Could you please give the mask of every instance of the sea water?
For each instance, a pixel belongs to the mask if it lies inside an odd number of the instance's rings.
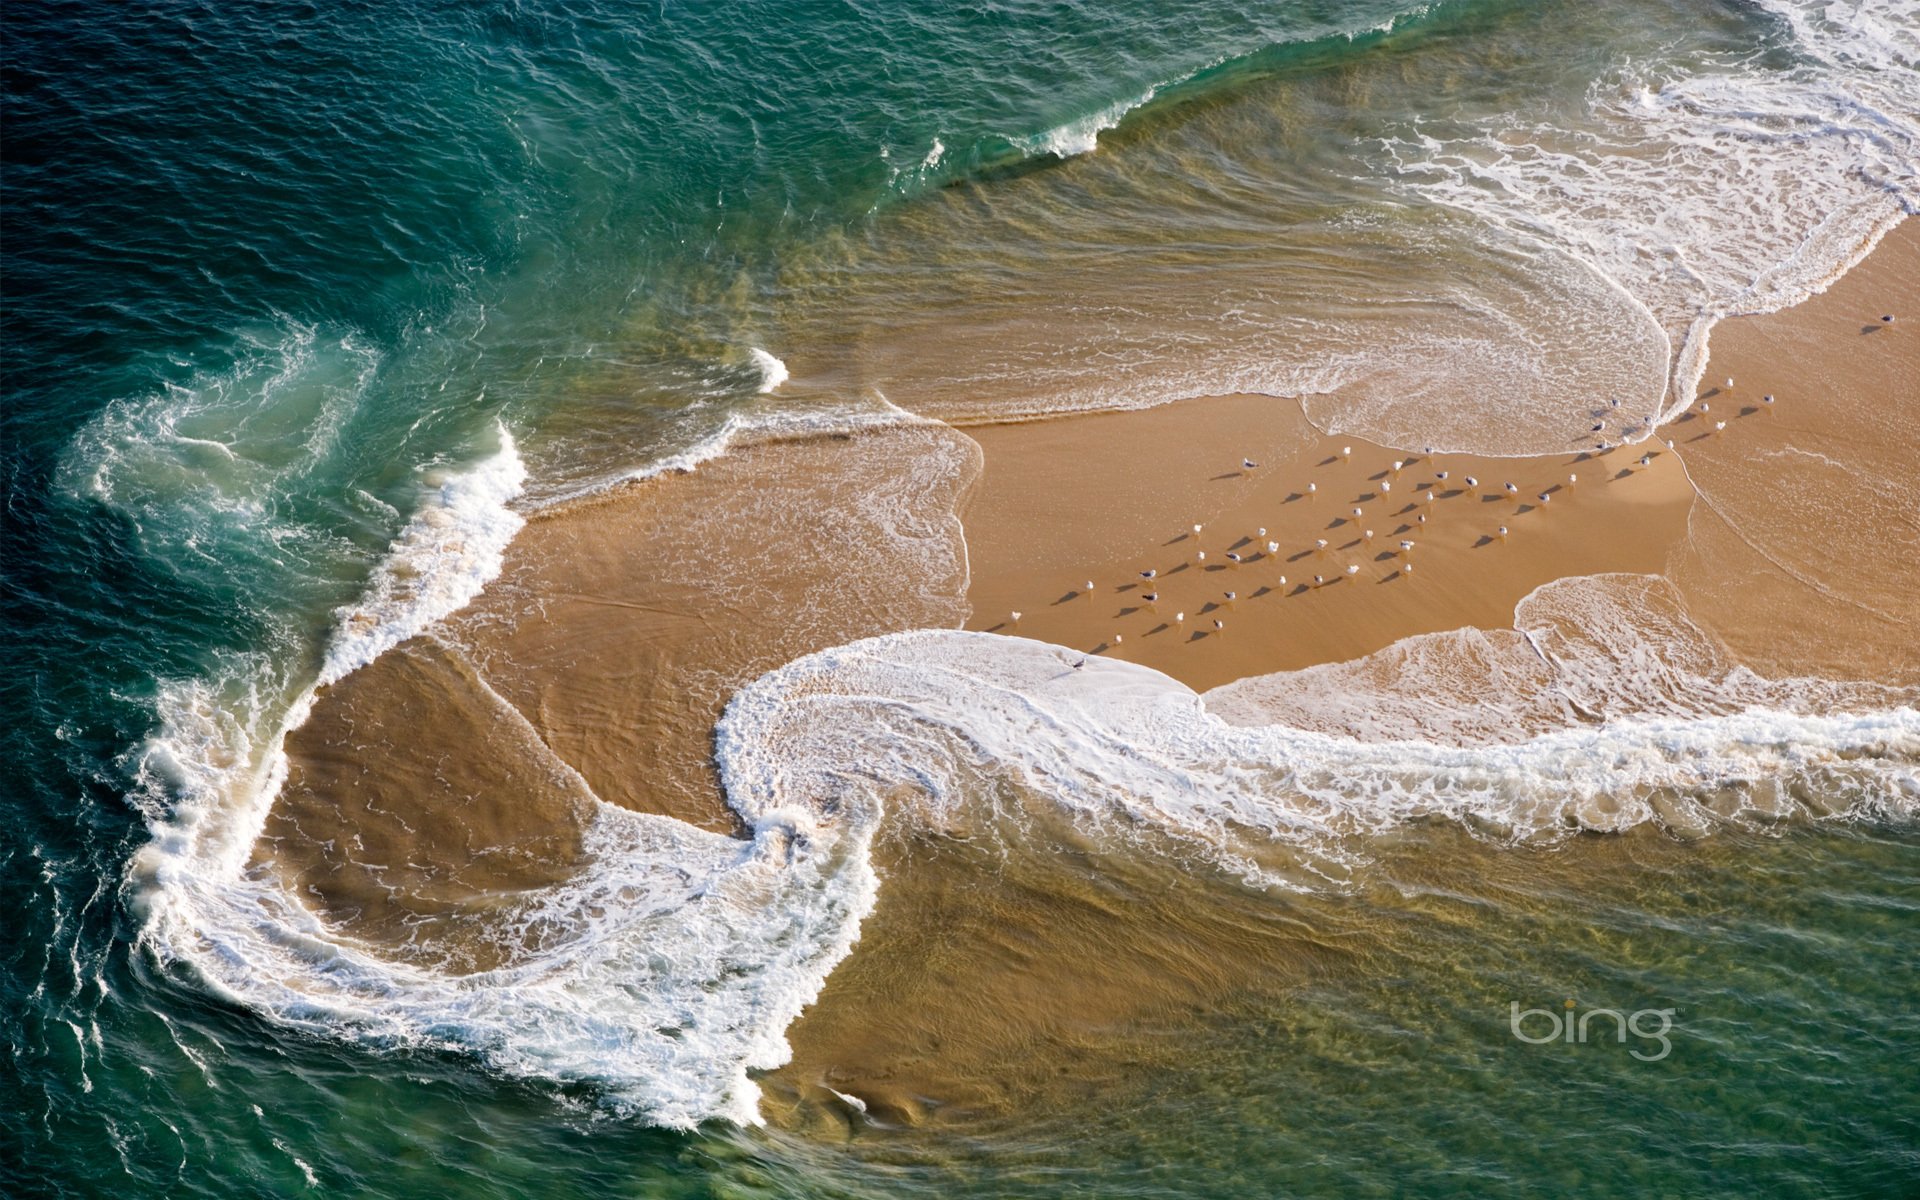
[[[603,806],[583,835],[592,868],[505,913],[536,949],[491,971],[457,976],[356,943],[251,865],[286,764],[281,746],[321,689],[464,606],[492,579],[528,512],[626,479],[697,467],[753,435],[1153,404],[1236,389],[1302,396],[1317,423],[1410,446],[1521,454],[1577,445],[1594,395],[1619,399],[1618,439],[1645,439],[1694,392],[1715,320],[1790,305],[1842,272],[1919,199],[1920,13],[1912,4],[1463,3],[1014,5],[902,14],[861,6],[222,9],[157,3],[86,15],[32,3],[8,10],[5,246],[9,708],[8,1167],[20,1190],[490,1194],[624,1189],[695,1194],[1419,1193],[1892,1191],[1912,1175],[1915,1029],[1902,980],[1915,880],[1916,719],[1907,696],[1838,681],[1758,679],[1700,657],[1682,624],[1662,624],[1653,658],[1590,653],[1539,686],[1576,704],[1401,716],[1415,736],[1371,736],[1338,713],[1363,681],[1282,677],[1202,698],[1147,670],[1104,661],[1076,674],[1047,646],[934,630],[822,650],[741,690],[717,730],[716,757],[744,838]],[[930,1059],[968,1102],[798,1095],[795,1021],[818,1026],[810,1044]],[[1671,1011],[1673,1053],[1650,1063],[1604,1037],[1540,1047],[1513,1035],[1510,1008]],[[1084,958],[1084,996],[1020,997],[1009,911],[1034,904],[1091,918],[1050,952]],[[1532,597],[1517,632],[1610,646],[1626,582]],[[942,1048],[833,1025],[896,986],[954,1030]],[[1239,970],[1168,949],[1189,937],[1261,966]],[[1458,657],[1428,644],[1399,650],[1411,671]],[[1114,997],[1150,976],[1148,1015]]]

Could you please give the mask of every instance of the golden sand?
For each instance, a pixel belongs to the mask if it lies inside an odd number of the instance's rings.
[[[1739,658],[1763,673],[1875,679],[1904,684],[1920,681],[1920,479],[1914,459],[1920,443],[1920,224],[1909,220],[1887,235],[1871,254],[1824,293],[1785,312],[1725,321],[1714,332],[1701,398],[1707,405],[1662,432],[1676,443],[1697,492],[1686,544],[1668,567],[1698,620],[1723,639]]]
[[[1781,315],[1724,323],[1707,378],[1738,380],[1702,417],[1666,431],[1677,443],[1519,459],[1423,454],[1319,433],[1291,400],[1244,396],[1195,400],[1151,410],[956,430],[921,426],[743,447],[700,468],[533,515],[496,583],[462,613],[326,691],[288,745],[293,767],[256,856],[348,932],[454,967],[487,965],[515,949],[486,943],[488,906],[574,868],[588,797],[729,829],[710,763],[713,719],[740,684],[803,653],[888,630],[963,624],[1141,661],[1200,689],[1250,675],[1363,656],[1411,635],[1469,625],[1506,629],[1517,601],[1552,579],[1605,572],[1671,573],[1692,612],[1757,668],[1917,679],[1914,495],[1901,457],[1917,445],[1920,312],[1901,314],[1920,272],[1920,227],[1907,225],[1827,294]],[[823,1084],[858,1094],[903,1123],[940,1111],[1028,1111],[1033,1099],[1126,1073],[1148,1027],[1191,1024],[1225,995],[1292,986],[1358,952],[1280,903],[1220,903],[1234,891],[1131,865],[1092,846],[1048,844],[1034,860],[1069,864],[1040,876],[986,850],[1024,835],[1005,828],[976,844],[931,833],[888,837],[875,852],[887,881],[857,954],[830,978],[825,997],[792,1029],[795,1063],[768,1081],[769,1115],[804,1126],[822,1117]],[[1508,869],[1513,859],[1444,834],[1461,876]],[[1666,845],[1632,835],[1587,852],[1596,871]]]
[[[1410,635],[1471,625],[1505,628],[1517,601],[1542,584],[1570,574],[1659,571],[1684,530],[1690,493],[1676,456],[1660,448],[1642,468],[1643,448],[1527,459],[1419,454],[1314,432],[1293,402],[1258,396],[1191,401],[1144,412],[1075,417],[1039,425],[1001,425],[969,430],[986,451],[986,471],[965,512],[972,573],[973,628],[1018,634],[1147,664],[1201,690],[1242,677],[1365,655]]]

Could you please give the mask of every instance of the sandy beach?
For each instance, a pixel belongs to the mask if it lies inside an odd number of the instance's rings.
[[[1787,313],[1724,324],[1707,378],[1737,377],[1734,391],[1707,389],[1708,407],[1641,445],[1514,459],[1424,453],[1316,431],[1293,400],[1256,396],[1205,398],[1143,411],[956,429],[930,424],[743,446],[695,471],[650,479],[532,514],[499,579],[468,609],[327,690],[289,742],[292,770],[254,855],[331,921],[391,951],[459,971],[513,962],[528,934],[489,922],[500,901],[578,871],[593,798],[726,831],[736,826],[712,775],[712,723],[738,687],[798,655],[893,629],[966,626],[1144,663],[1196,689],[1375,654],[1415,636],[1460,628],[1510,629],[1516,603],[1556,579],[1614,573],[1671,577],[1674,613],[1712,629],[1752,668],[1910,683],[1920,672],[1912,604],[1913,492],[1896,457],[1912,436],[1877,437],[1920,377],[1914,321],[1878,322],[1913,299],[1920,229],[1907,224],[1827,293]],[[866,929],[871,947],[828,982],[830,1000],[794,1026],[795,1064],[768,1083],[775,1117],[804,1124],[821,1118],[819,1081],[834,1078],[906,1121],[922,1120],[932,1095],[982,1111],[1031,1101],[1038,1082],[1006,1083],[1012,1060],[1058,1052],[1085,1064],[1145,1014],[1204,1003],[1318,955],[1312,939],[1247,937],[1244,914],[1189,919],[1143,879],[1125,905],[1013,873],[986,882],[961,841],[905,839],[875,848],[890,883]],[[899,975],[938,950],[922,944],[928,913],[971,933],[964,980]],[[1070,988],[1085,1034],[1063,1034],[1055,1000]],[[1821,447],[1844,447],[1846,467],[1820,468]],[[1489,865],[1467,842],[1460,862]]]

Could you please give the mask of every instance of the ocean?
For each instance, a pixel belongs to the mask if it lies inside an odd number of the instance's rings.
[[[8,1194],[695,1195],[1901,1195],[1920,1174],[1920,1036],[1906,936],[1920,902],[1920,735],[1909,646],[1886,646],[1889,678],[1767,678],[1726,660],[1662,592],[1603,576],[1543,588],[1486,660],[1565,706],[1501,707],[1454,681],[1454,715],[1396,707],[1397,735],[1352,738],[1271,712],[1389,709],[1454,649],[1404,645],[1390,684],[1351,670],[1195,693],[1142,666],[1103,659],[1063,676],[1044,644],[963,631],[968,558],[957,500],[980,469],[965,427],[1246,392],[1296,398],[1317,428],[1422,453],[1529,456],[1585,447],[1602,397],[1612,439],[1655,446],[1696,399],[1719,322],[1784,309],[1830,286],[1920,205],[1920,5],[1906,0],[1031,2],[894,11],[870,4],[130,4],[101,9],[23,0],[5,11],[0,288],[4,382],[6,710],[3,1183]],[[766,562],[842,563],[844,602],[661,632],[683,674],[601,682],[666,716],[639,732],[557,731],[538,670],[513,555],[566,557],[734,613],[755,611]],[[652,553],[621,561],[538,531],[641,480],[692,489],[605,527]],[[830,448],[857,433],[882,452],[851,467]],[[548,659],[592,660],[553,623]],[[764,445],[801,446],[759,475]]]

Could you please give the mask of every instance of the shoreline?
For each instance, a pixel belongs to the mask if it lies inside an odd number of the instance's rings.
[[[288,772],[251,859],[333,931],[404,964],[454,976],[528,961],[544,952],[513,919],[513,905],[586,871],[599,802],[737,836],[746,833],[718,787],[713,760],[715,717],[741,686],[800,656],[875,634],[917,628],[995,629],[1146,664],[1197,690],[1334,663],[1332,689],[1424,635],[1455,631],[1503,633],[1504,653],[1546,655],[1515,628],[1515,605],[1553,582],[1603,574],[1676,578],[1678,616],[1740,633],[1738,599],[1720,602],[1713,584],[1752,576],[1718,572],[1702,522],[1699,471],[1743,546],[1769,530],[1786,549],[1826,546],[1821,524],[1768,526],[1769,505],[1747,506],[1736,467],[1795,437],[1841,437],[1886,408],[1885,383],[1911,366],[1915,320],[1820,368],[1858,403],[1817,405],[1780,383],[1782,410],[1687,416],[1662,440],[1608,451],[1514,459],[1416,455],[1314,429],[1295,402],[1250,395],[961,430],[930,422],[741,445],[685,474],[662,475],[532,513],[494,581],[468,606],[315,695],[311,718],[286,736]],[[934,1094],[963,1074],[995,1067],[999,1031],[1048,1020],[1046,982],[1087,955],[1060,947],[1052,881],[997,887],[986,916],[1050,947],[1054,958],[1010,950],[997,1016],[984,1021],[955,993],[904,1013],[873,982],[929,900],[979,887],[973,860],[932,854],[945,835],[929,830],[877,843],[873,863],[890,876],[865,929],[873,944],[836,972],[790,1033],[795,1065],[775,1073],[770,1091],[798,1099],[821,1074],[857,1061],[865,1093]],[[1415,737],[1429,727],[1468,746],[1496,720],[1433,725],[1435,709],[1474,711],[1506,667],[1489,658],[1440,681],[1387,666],[1379,674],[1430,706],[1337,728],[1367,741]],[[1781,327],[1828,326],[1901,279],[1920,254],[1920,225],[1908,224],[1826,295],[1778,316]],[[1780,662],[1813,661],[1823,644],[1853,645],[1863,678],[1920,677],[1914,644],[1880,641],[1802,605],[1821,636],[1798,636]],[[1333,725],[1337,719],[1248,687],[1211,709],[1225,721]],[[1124,1030],[1155,990],[1117,966],[1103,985],[1103,1023]],[[928,1051],[930,1022],[966,1023],[970,1061]],[[1130,926],[1120,946],[1163,951],[1152,921]],[[1913,587],[1912,566],[1873,579],[1874,586]],[[1160,600],[1145,605],[1143,569],[1155,569]],[[1212,1004],[1211,982],[1177,1003]],[[1641,648],[1658,668],[1665,652],[1657,637]],[[1762,614],[1758,642],[1784,618]],[[1920,436],[1879,446],[1891,457]]]
[[[1771,506],[1735,489],[1701,492],[1697,473],[1717,482],[1727,465],[1779,453],[1787,436],[1863,441],[1860,430],[1897,399],[1901,371],[1919,394],[1920,358],[1898,321],[1876,332],[1871,356],[1832,349],[1834,326],[1898,301],[1901,277],[1920,276],[1920,223],[1901,222],[1826,290],[1780,313],[1726,318],[1716,328],[1721,347],[1705,367],[1709,378],[1738,375],[1734,413],[1712,413],[1716,387],[1645,441],[1599,453],[1509,457],[1414,453],[1314,428],[1295,401],[1257,396],[1203,398],[1147,409],[968,427],[984,453],[984,472],[963,513],[973,571],[969,628],[1027,636],[1151,665],[1200,690],[1259,674],[1356,660],[1412,636],[1466,627],[1507,630],[1516,602],[1552,580],[1595,574],[1681,575],[1682,591],[1742,660],[1771,673],[1820,674],[1906,685],[1920,678],[1920,653],[1907,656],[1835,651],[1836,637],[1806,634],[1826,652],[1770,653],[1703,559],[1753,542],[1752,528],[1802,552],[1819,530],[1781,530]],[[1889,594],[1920,587],[1920,573],[1891,562],[1876,615],[1898,611]],[[1748,528],[1707,545],[1701,525],[1731,509]],[[1835,603],[1810,604],[1803,598],[1772,601],[1775,610],[1801,604],[1800,625],[1833,620]],[[1770,388],[1781,393],[1780,408],[1759,402]],[[1790,345],[1787,330],[1814,330]]]
[[[1271,673],[1359,661],[1417,636],[1459,629],[1511,631],[1516,603],[1554,580],[1609,573],[1673,577],[1691,615],[1732,645],[1737,660],[1778,674],[1839,667],[1842,677],[1905,684],[1920,680],[1920,655],[1833,621],[1835,598],[1719,563],[1753,543],[1751,527],[1716,538],[1709,521],[1752,520],[1737,486],[1704,515],[1695,483],[1788,438],[1845,434],[1882,411],[1886,375],[1910,364],[1914,323],[1871,334],[1870,377],[1834,416],[1782,387],[1782,411],[1731,415],[1725,433],[1687,434],[1691,413],[1659,440],[1607,452],[1513,459],[1411,455],[1356,438],[1322,435],[1293,401],[1246,395],[960,430],[929,422],[742,445],[688,473],[661,475],[535,512],[507,550],[503,572],[469,606],[318,694],[309,722],[287,735],[289,772],[255,851],[331,917],[380,938],[405,935],[408,920],[446,920],[473,898],[547,879],[575,857],[583,795],[719,831],[739,829],[713,774],[713,721],[739,686],[800,655],[881,632],[930,626],[1011,632],[1146,664],[1200,690]],[[1722,353],[1742,356],[1743,320],[1775,341],[1813,316],[1818,331],[1920,270],[1920,223],[1906,223],[1828,293],[1778,315],[1729,321]],[[449,773],[431,747],[523,744],[527,752]],[[1728,582],[1766,590],[1767,608],[1745,616]],[[1913,566],[1897,563],[1875,587],[1920,590]],[[461,831],[452,840],[421,835],[435,821]],[[1804,549],[1808,531],[1785,530],[1783,546]],[[1146,568],[1160,600],[1144,603]],[[1792,627],[1788,648],[1769,631]]]

